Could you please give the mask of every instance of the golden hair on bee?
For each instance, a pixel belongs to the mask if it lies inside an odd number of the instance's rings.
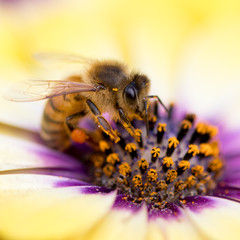
[[[102,61],[84,58],[79,56],[57,55],[46,54],[37,56],[42,60],[60,60],[71,64],[72,63],[84,65],[85,69],[81,74],[70,76],[63,80],[39,80],[25,81],[7,96],[7,99],[14,101],[35,101],[44,99],[48,99],[43,114],[42,121],[41,136],[48,146],[60,150],[66,150],[71,144],[72,139],[81,143],[94,141],[97,137],[86,129],[79,129],[78,123],[85,117],[92,116],[103,131],[115,142],[119,141],[119,138],[107,120],[101,114],[108,111],[113,121],[119,121],[130,134],[134,137],[134,129],[130,122],[136,118],[145,118],[148,134],[147,105],[148,98],[156,98],[165,109],[168,111],[158,96],[149,96],[150,85],[150,81],[146,75],[131,71],[127,66],[117,61],[107,60]]]

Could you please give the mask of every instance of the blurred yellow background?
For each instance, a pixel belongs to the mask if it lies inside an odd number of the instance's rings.
[[[230,116],[228,120],[235,124],[240,121],[239,109],[240,105],[239,89],[240,79],[240,1],[236,0],[162,0],[136,1],[120,0],[116,1],[106,0],[30,1],[19,1],[0,5],[0,80],[2,84],[33,78],[39,74],[39,68],[32,55],[37,52],[58,52],[79,54],[93,58],[114,58],[125,62],[135,69],[147,74],[152,79],[152,93],[160,95],[164,101],[175,101],[188,106],[190,110],[203,114],[213,113],[213,109],[221,113],[224,107],[224,114]],[[15,104],[1,103],[2,112],[4,116],[0,120],[5,121],[14,116],[10,112]]]

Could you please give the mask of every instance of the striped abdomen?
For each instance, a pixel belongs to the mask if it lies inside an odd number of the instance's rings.
[[[84,98],[78,94],[70,94],[68,95],[64,95],[50,98],[46,104],[43,115],[42,121],[41,136],[48,146],[62,151],[69,147],[71,143],[69,127],[68,129],[66,122],[66,117],[74,114],[80,111],[84,112],[85,104]]]

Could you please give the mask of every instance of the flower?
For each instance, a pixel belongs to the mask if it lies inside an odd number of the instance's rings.
[[[30,55],[37,51],[48,50],[78,52],[87,56],[125,58],[126,62],[138,67],[152,78],[152,89],[166,101],[171,93],[178,105],[189,105],[185,108],[210,119],[218,111],[216,104],[230,117],[224,118],[228,126],[233,119],[238,124],[238,96],[228,97],[237,91],[239,73],[238,48],[239,5],[231,1],[216,3],[212,1],[184,1],[177,3],[170,1],[146,5],[140,2],[127,3],[122,1],[113,6],[111,1],[80,4],[81,10],[75,2],[63,7],[52,5],[29,8],[25,11],[1,9],[1,25],[0,29],[1,39],[1,84],[5,79],[28,78],[30,72],[37,72],[36,63],[32,61]],[[239,237],[239,162],[239,133],[235,128],[233,134],[220,127],[219,138],[222,145],[221,149],[226,165],[225,173],[214,197],[194,197],[187,199],[183,209],[173,204],[163,211],[158,211],[150,217],[146,213],[146,204],[137,209],[128,204],[113,192],[108,192],[104,188],[87,183],[89,179],[83,164],[71,156],[51,150],[41,145],[35,133],[31,131],[39,128],[41,116],[42,102],[25,105],[1,102],[1,121],[19,126],[14,128],[1,125],[2,134],[0,147],[1,151],[0,202],[0,237],[4,239],[97,239],[138,238],[142,239],[181,238],[195,239],[199,238],[222,239]],[[177,90],[174,94],[169,85],[170,81]],[[179,86],[173,81],[178,80]]]

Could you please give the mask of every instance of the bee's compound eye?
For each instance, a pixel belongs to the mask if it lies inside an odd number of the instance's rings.
[[[130,85],[126,87],[124,91],[124,96],[125,100],[129,103],[131,103],[135,102],[137,97],[137,93],[135,87],[131,85]]]

